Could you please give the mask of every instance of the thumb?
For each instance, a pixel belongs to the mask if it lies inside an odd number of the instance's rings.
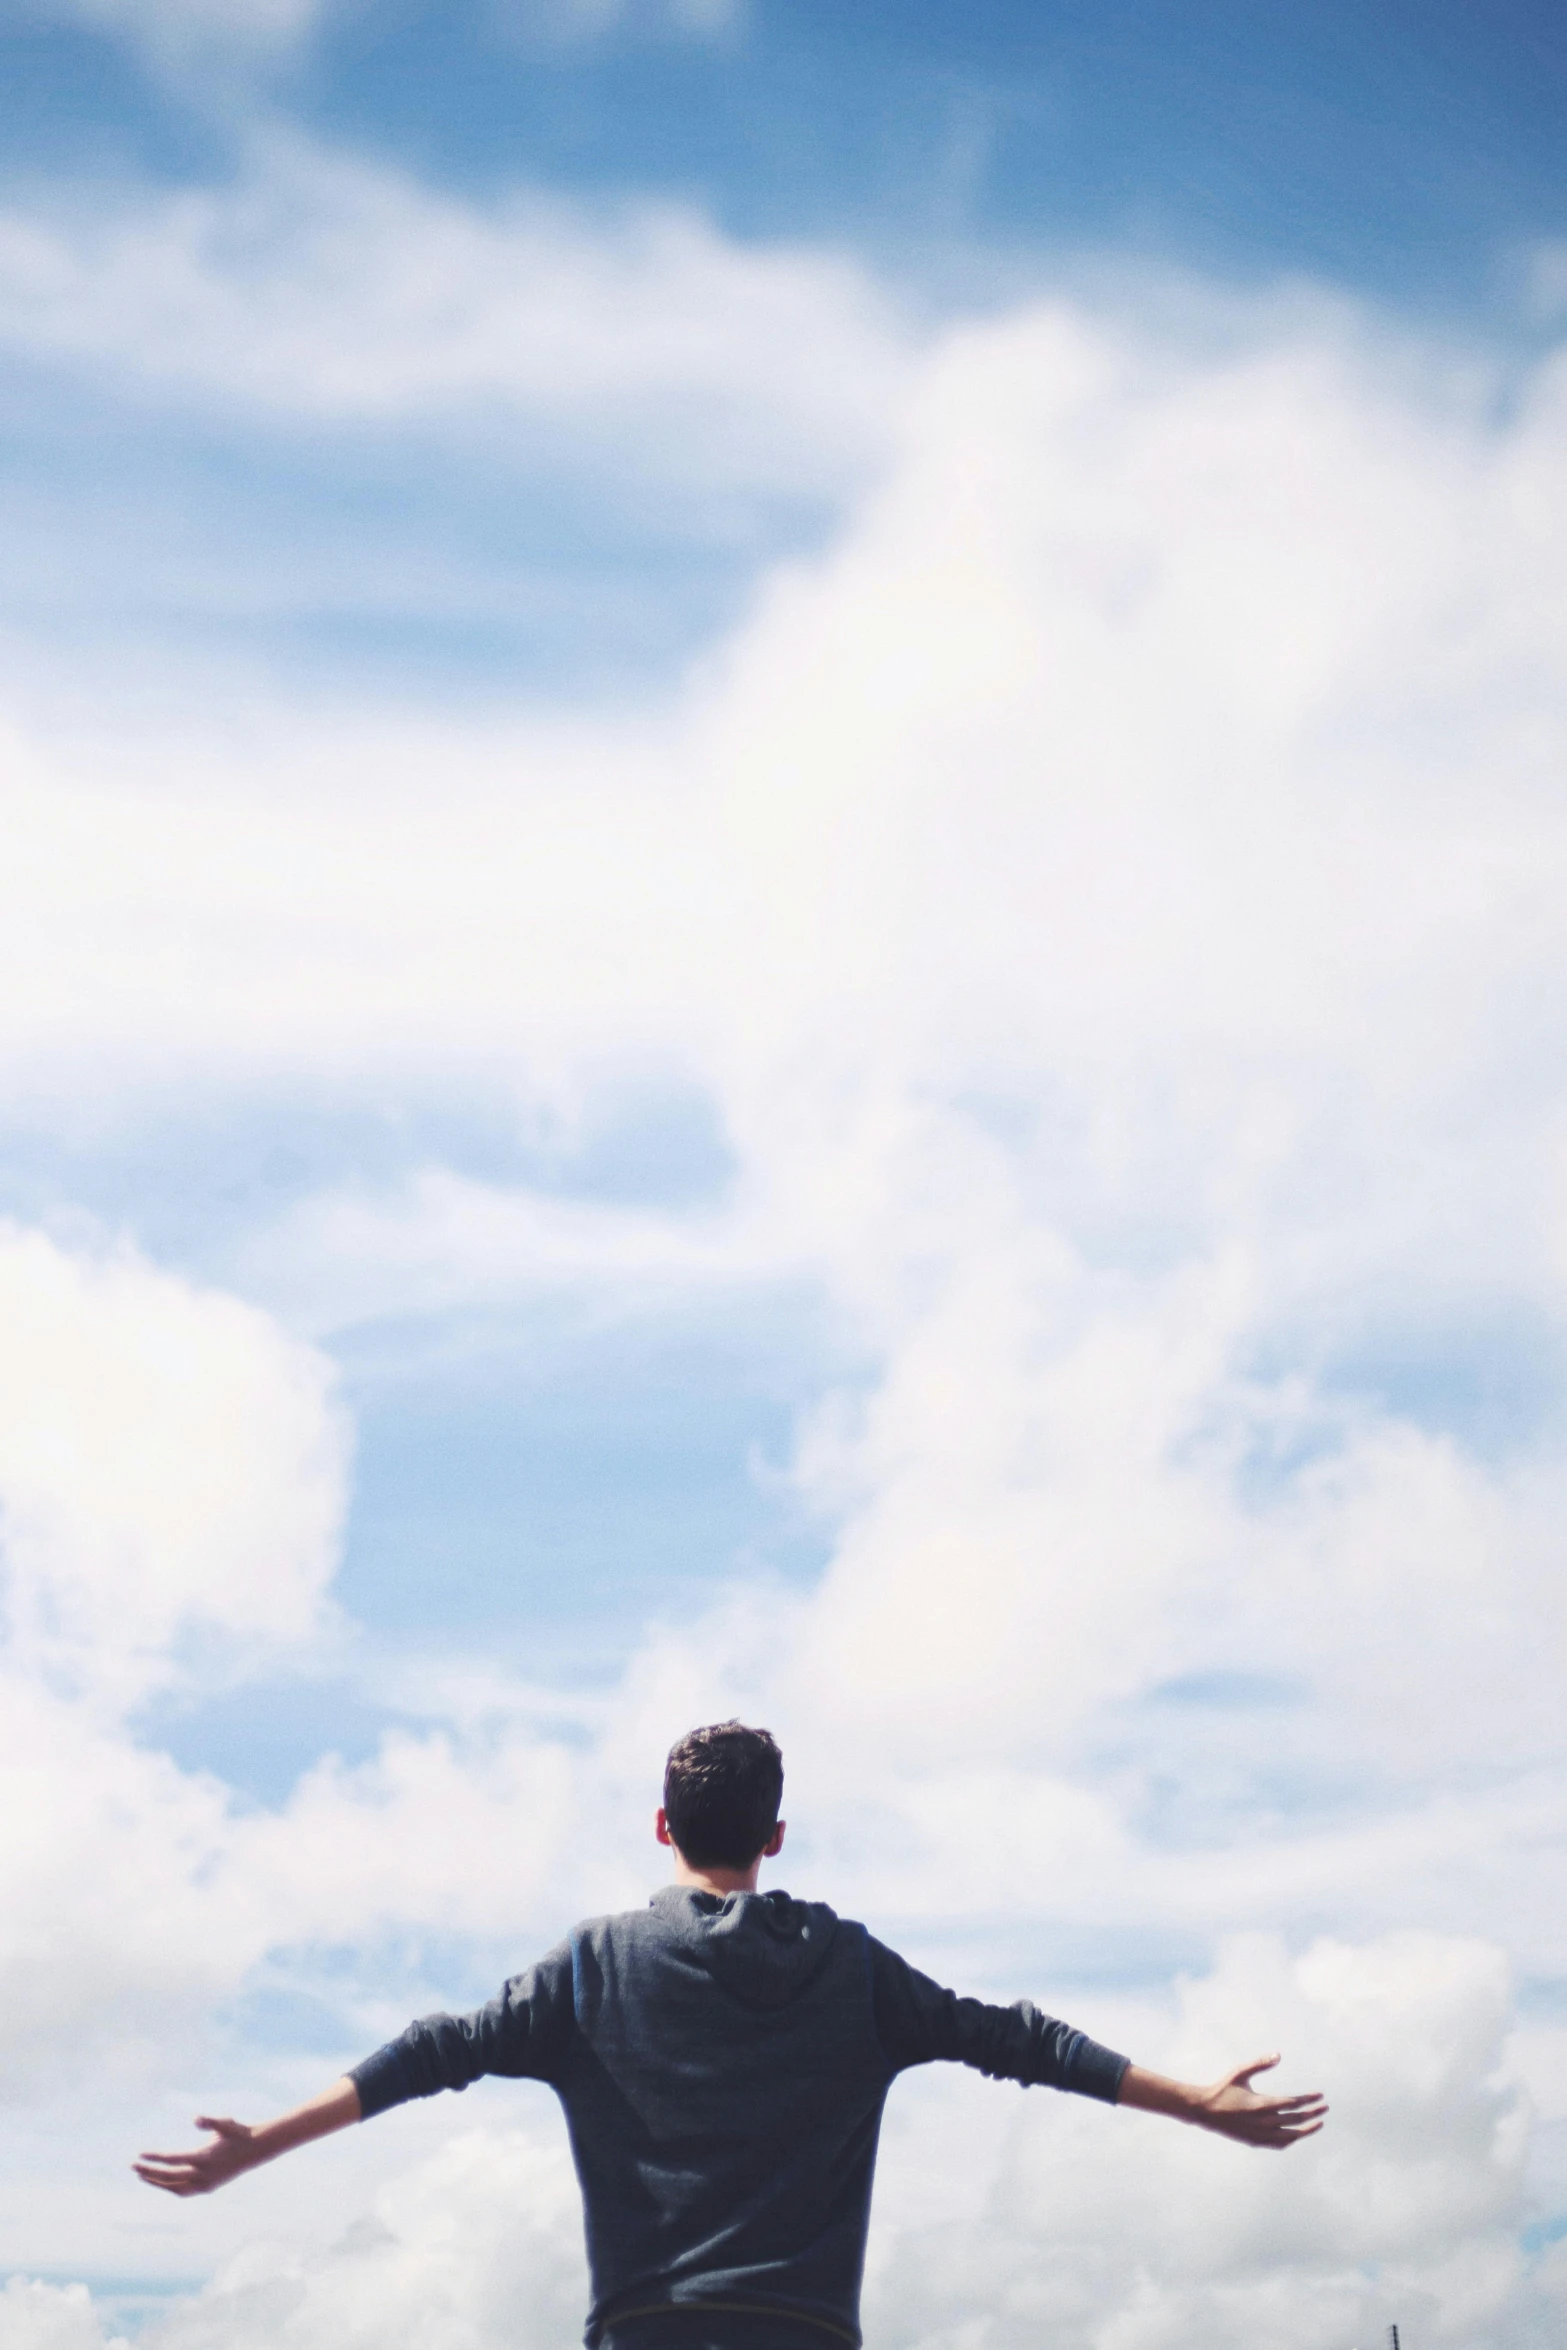
[[[1229,2085],[1250,2088],[1255,2076],[1277,2066],[1280,2061],[1280,2054],[1276,2052],[1251,2061],[1236,2068],[1229,2077]]]
[[[196,2127],[215,2134],[226,2140],[242,2139],[249,2135],[247,2128],[231,2118],[225,2117],[197,2116]]]

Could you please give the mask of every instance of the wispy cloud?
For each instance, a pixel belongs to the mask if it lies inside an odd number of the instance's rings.
[[[308,35],[323,14],[323,0],[31,0],[31,13],[100,31],[126,42],[154,67],[181,73],[204,66],[261,61],[283,55]]]
[[[876,455],[915,355],[914,331],[855,262],[802,247],[737,244],[689,209],[640,203],[593,212],[535,192],[484,207],[278,133],[260,143],[233,186],[168,192],[128,188],[121,204],[12,208],[0,218],[0,342],[18,356],[140,389],[142,397],[306,425],[392,426],[433,419],[482,442],[504,473],[509,436],[543,428],[557,441],[619,442],[660,478],[793,489],[841,485]]]
[[[613,37],[634,40],[729,41],[743,31],[749,11],[748,0],[492,0],[496,28],[513,38],[562,44],[590,43]]]

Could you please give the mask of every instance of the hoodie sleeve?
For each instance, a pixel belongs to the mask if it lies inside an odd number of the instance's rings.
[[[1129,2060],[1092,2040],[1085,2034],[1040,2012],[1026,2000],[1001,2008],[945,1990],[872,1937],[868,1937],[874,2018],[882,2048],[895,2072],[935,2060],[959,2061],[992,2077],[1011,2079],[1027,2085],[1046,2085],[1115,2104]]]
[[[556,2082],[574,2025],[572,1946],[568,1940],[546,1955],[536,1966],[509,1980],[495,1999],[468,2015],[435,2014],[412,2023],[401,2035],[351,2070],[358,2091],[363,2119],[410,2099],[426,2097],[445,2089],[461,2090],[482,2076],[528,2077]]]

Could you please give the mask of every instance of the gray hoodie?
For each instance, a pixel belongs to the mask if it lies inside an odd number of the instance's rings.
[[[878,2132],[886,2092],[898,2071],[939,2058],[959,2061],[992,2075],[1115,2101],[1127,2061],[1027,2004],[995,2007],[941,1989],[854,1923],[778,1891],[723,1897],[670,1885],[643,1910],[588,1921],[474,2015],[426,2017],[354,2070],[364,2115],[490,2074],[543,2079],[560,2095],[583,2193],[592,2300],[585,2338],[592,2350],[609,2331],[675,2340],[769,2350],[783,2341],[860,2343],[858,2303]]]

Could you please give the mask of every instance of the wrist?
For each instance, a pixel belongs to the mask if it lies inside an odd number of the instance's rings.
[[[1173,2095],[1168,2110],[1174,2118],[1197,2127],[1208,2127],[1212,2120],[1211,2091],[1202,2085],[1182,2081],[1169,2084]]]
[[[1200,2125],[1208,2121],[1210,2092],[1199,2086],[1155,2073],[1134,2064],[1128,2067],[1123,2079],[1118,2102],[1142,2110]]]
[[[236,2171],[246,2171],[268,2160],[272,2154],[283,2150],[281,2145],[269,2143],[269,2130],[265,2125],[246,2129],[243,2136],[229,2140],[231,2155]]]

